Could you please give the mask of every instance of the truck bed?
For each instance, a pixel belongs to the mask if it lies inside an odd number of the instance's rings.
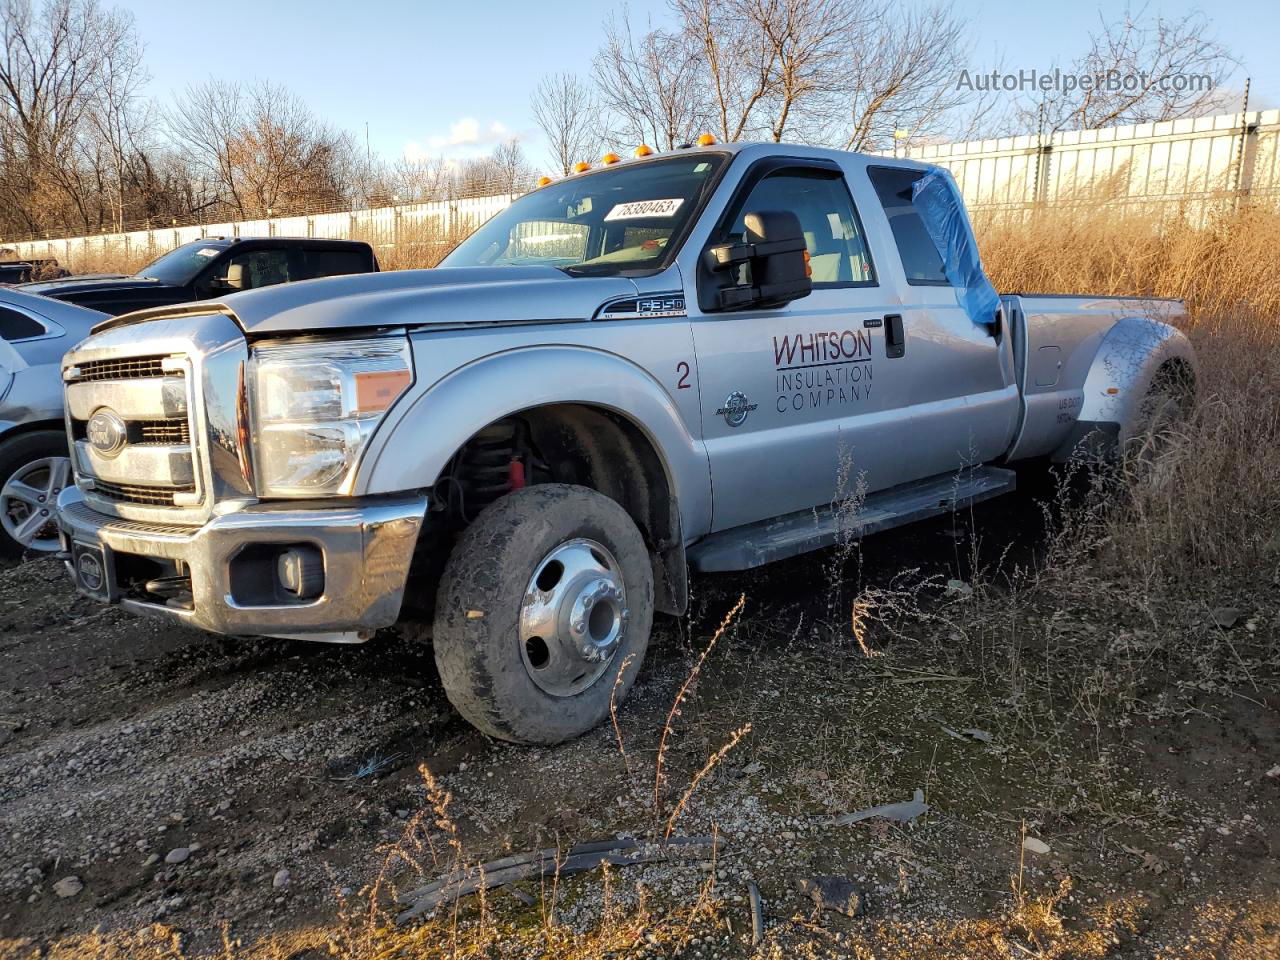
[[[1011,334],[1018,381],[1024,398],[1022,418],[1007,459],[1016,460],[1053,454],[1071,441],[1085,403],[1086,380],[1105,339],[1119,321],[1134,318],[1175,325],[1186,318],[1185,306],[1181,300],[1155,298],[1013,293],[1001,297]]]

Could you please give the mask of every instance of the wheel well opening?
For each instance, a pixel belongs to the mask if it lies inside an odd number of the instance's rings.
[[[631,516],[648,545],[654,566],[655,610],[675,614],[683,614],[687,601],[687,579],[678,506],[663,460],[652,442],[636,424],[616,412],[584,404],[557,404],[529,409],[494,422],[475,432],[450,458],[433,488],[429,513],[412,576],[429,581],[438,576],[458,533],[473,521],[484,508],[511,491],[527,485],[551,482],[584,485],[614,500]]]

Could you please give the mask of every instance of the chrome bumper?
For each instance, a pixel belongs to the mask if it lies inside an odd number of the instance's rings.
[[[376,629],[393,624],[399,614],[410,564],[427,505],[425,494],[354,501],[349,505],[321,509],[292,504],[258,504],[214,518],[197,527],[125,520],[98,513],[87,506],[79,489],[65,489],[58,499],[58,519],[65,549],[101,548],[103,589],[86,590],[72,563],[67,563],[79,591],[100,601],[116,603],[134,612],[171,618],[192,626],[224,634],[269,636],[353,643],[365,639]],[[260,603],[237,598],[232,565],[244,562],[244,550],[260,545],[281,546],[303,545],[317,549],[323,559],[324,586],[315,599]],[[121,581],[120,571],[131,565],[145,569],[148,561],[155,561],[190,579],[190,601],[177,602],[154,598]]]

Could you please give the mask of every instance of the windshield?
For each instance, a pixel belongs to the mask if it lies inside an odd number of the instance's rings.
[[[179,286],[188,285],[215,258],[224,251],[227,247],[205,240],[200,240],[180,246],[141,269],[135,276],[149,278]]]
[[[526,195],[488,222],[443,260],[441,266],[549,265],[574,273],[602,275],[662,267],[670,245],[678,244],[728,157],[722,154],[697,153],[603,170],[596,173],[568,178]]]

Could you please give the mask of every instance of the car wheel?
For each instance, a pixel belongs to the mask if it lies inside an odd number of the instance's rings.
[[[27,553],[48,554],[61,549],[56,520],[56,501],[60,491],[73,481],[65,434],[60,431],[42,430],[16,436],[0,445],[0,555],[15,558]]]
[[[509,493],[484,511],[465,531],[447,563],[439,588],[433,632],[435,658],[447,696],[462,715],[483,732],[513,742],[551,744],[574,738],[599,724],[609,715],[611,700],[625,697],[639,670],[648,642],[654,609],[651,558],[636,524],[617,503],[591,489],[563,484],[544,484]]]

